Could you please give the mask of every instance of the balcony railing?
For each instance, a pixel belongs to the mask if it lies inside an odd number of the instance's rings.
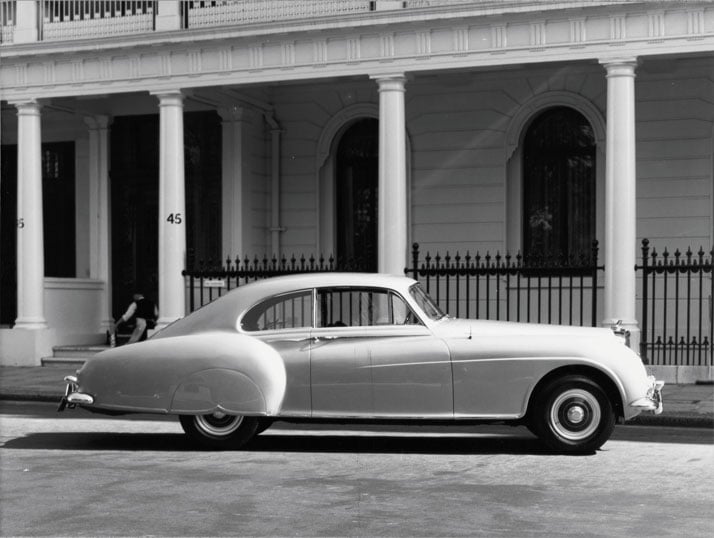
[[[38,0],[37,5],[37,39],[41,41],[60,41],[148,33],[155,32],[157,16],[174,10],[177,14],[175,30],[190,30],[210,27],[235,26],[285,21],[307,20],[389,10],[440,8],[470,4],[489,10],[510,5],[534,5],[536,10],[538,2],[525,0],[160,0],[58,0]],[[0,0],[0,45],[13,43],[18,17],[19,3],[25,11],[32,0]]]
[[[237,25],[332,16],[374,11],[375,3],[369,0],[311,0],[295,1],[273,0],[245,0],[241,1],[223,0],[221,1],[191,1],[183,3],[183,26],[188,29],[230,25]]]
[[[16,1],[2,1],[0,4],[0,44],[5,43],[12,43],[14,40],[14,35],[16,16]]]
[[[42,40],[51,41],[107,37],[113,35],[124,35],[150,32],[154,30],[154,23],[157,10],[156,1],[45,1],[40,3],[41,36]]]
[[[146,33],[152,33],[156,28],[156,16],[170,1],[144,0],[43,0],[38,3],[37,38],[41,41],[60,41]],[[336,16],[375,11],[380,0],[302,0],[298,1],[274,0],[198,0],[179,2],[180,14],[180,31],[208,27],[233,26],[270,22]],[[13,43],[17,20],[18,0],[0,0],[0,44]]]

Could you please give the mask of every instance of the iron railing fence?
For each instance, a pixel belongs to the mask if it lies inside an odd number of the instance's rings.
[[[572,258],[552,257],[525,257],[520,254],[440,254],[421,253],[418,243],[413,245],[411,267],[405,268],[405,273],[420,281],[443,310],[452,315],[465,318],[597,326],[599,318],[598,309],[602,299],[602,288],[597,282],[605,268],[598,261],[598,243],[594,242],[590,253]],[[640,353],[646,362],[657,365],[712,366],[714,315],[712,287],[714,253],[702,250],[658,254],[645,238],[642,243],[642,261],[635,268],[640,286],[638,297],[640,312]],[[339,261],[332,257],[303,256],[229,259],[222,262],[192,263],[183,273],[187,280],[187,307],[190,312],[221,296],[232,289],[259,279],[295,273],[340,271],[365,271],[359,260]]]
[[[461,255],[457,252],[454,256],[426,253],[422,259],[417,242],[412,246],[412,267],[405,272],[422,283],[427,291],[445,312],[458,317],[497,320],[596,326],[598,303],[598,272],[605,268],[598,264],[598,242],[594,241],[590,252],[575,257],[551,256],[536,256],[526,257],[518,253],[514,256],[510,254]]]
[[[224,262],[214,261],[202,261],[194,262],[189,255],[189,268],[181,272],[187,281],[187,307],[190,312],[218,298],[233,289],[257,280],[285,275],[302,273],[348,271],[365,272],[363,264],[358,260],[338,260],[331,256],[327,258],[323,256],[316,257],[312,255],[308,257],[293,255],[289,258],[285,257],[241,258],[237,256],[234,260],[229,257]]]
[[[419,245],[415,243],[412,252],[412,267],[405,268],[405,273],[420,281],[445,312],[458,317],[576,325],[596,325],[598,300],[597,274],[604,269],[597,263],[598,243],[594,242],[590,252],[573,258],[553,257],[524,257],[520,255],[485,254],[445,256],[425,254],[423,261],[420,257]],[[189,312],[218,298],[234,288],[261,279],[296,273],[344,271],[364,271],[365,265],[361,260],[337,260],[333,257],[302,257],[227,258],[224,262],[189,262],[190,268],[182,272],[187,281],[187,307]]]
[[[657,365],[674,365],[713,366],[714,317],[712,293],[712,284],[714,249],[706,253],[702,247],[695,253],[689,247],[685,253],[676,250],[672,255],[666,248],[660,255],[645,238],[642,242],[642,254],[641,265],[636,265],[636,270],[641,273],[641,288],[642,306],[640,324],[641,335],[640,354],[647,362]]]

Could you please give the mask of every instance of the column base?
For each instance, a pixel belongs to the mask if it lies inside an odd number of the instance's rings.
[[[0,365],[7,366],[41,366],[42,357],[51,356],[53,347],[57,342],[56,329],[43,329],[23,330],[16,327],[12,329],[0,329]]]
[[[12,329],[41,330],[48,329],[49,326],[44,318],[31,318],[17,318]]]

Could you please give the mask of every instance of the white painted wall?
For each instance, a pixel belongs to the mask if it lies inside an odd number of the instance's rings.
[[[504,251],[508,246],[508,228],[513,221],[508,204],[506,131],[511,121],[537,98],[554,92],[569,92],[589,102],[595,112],[605,117],[606,81],[603,67],[584,63],[579,65],[438,76],[416,76],[407,83],[407,127],[411,149],[411,239],[431,251]],[[712,244],[713,170],[714,79],[713,60],[693,60],[641,65],[636,81],[637,107],[638,240],[647,236],[653,244],[678,248]],[[273,94],[277,118],[284,128],[282,156],[282,194],[283,252],[310,253],[319,250],[317,217],[320,213],[315,153],[317,142],[330,119],[355,103],[377,104],[376,92],[369,81],[356,81],[350,84],[315,84],[284,87]],[[604,221],[601,214],[598,220],[598,235],[602,243]],[[597,213],[603,211],[601,197]]]

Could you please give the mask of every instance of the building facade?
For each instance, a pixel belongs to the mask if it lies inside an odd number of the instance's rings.
[[[714,6],[710,2],[584,1],[345,0],[162,2],[3,1],[0,70],[2,109],[2,318],[0,358],[6,364],[38,364],[54,345],[98,341],[137,287],[158,301],[162,326],[186,314],[185,283],[181,273],[189,258],[216,259],[247,255],[333,254],[342,259],[360,259],[366,269],[403,274],[414,241],[425,250],[578,254],[597,238],[603,263],[601,325],[621,321],[636,341],[639,332],[637,258],[642,238],[659,250],[711,249],[714,239]],[[707,275],[710,313],[702,318],[711,328],[711,274]]]

